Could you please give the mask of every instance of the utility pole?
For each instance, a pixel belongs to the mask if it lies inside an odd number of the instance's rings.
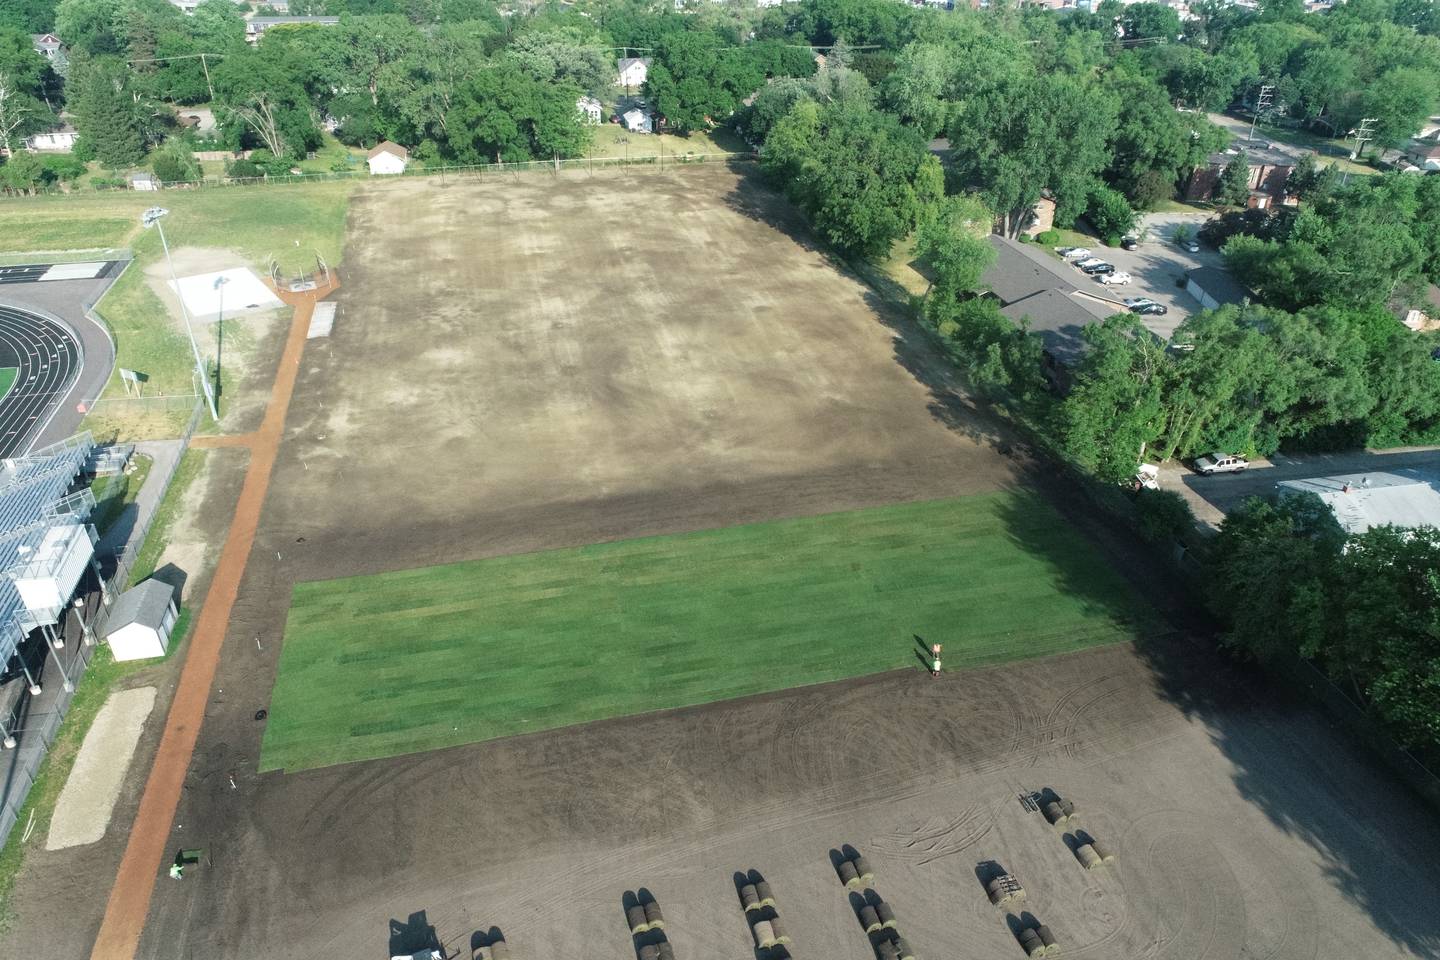
[[[207,57],[206,53],[201,53],[200,58],[202,63],[202,67],[207,81],[207,88],[209,92],[210,100],[213,103],[215,99],[215,95],[208,70]]]
[[[180,289],[161,221],[170,212],[166,209],[158,206],[147,209],[142,215],[142,224],[147,228],[153,226],[158,228],[166,258],[169,271],[181,309],[192,351],[196,372],[214,422],[218,422],[218,412],[210,381],[203,364],[195,338],[191,319],[182,293]]]
[[[1248,139],[1253,140],[1255,128],[1260,115],[1272,105],[1273,99],[1274,85],[1265,84],[1260,87],[1257,96]]]
[[[1363,151],[1365,144],[1373,139],[1373,125],[1378,122],[1378,118],[1362,118],[1355,129],[1348,133],[1354,137],[1356,145],[1355,150],[1350,153],[1350,160],[1355,161]],[[1342,179],[1342,185],[1348,184],[1349,169],[1347,168]]]

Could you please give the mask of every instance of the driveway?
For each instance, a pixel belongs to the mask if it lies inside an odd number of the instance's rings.
[[[1143,238],[1136,251],[1105,247],[1097,238],[1091,246],[1096,255],[1114,264],[1117,270],[1129,273],[1135,279],[1127,286],[1110,287],[1112,295],[1118,297],[1147,297],[1165,305],[1169,312],[1163,316],[1145,316],[1141,318],[1146,328],[1167,341],[1183,320],[1200,309],[1200,304],[1183,289],[1183,277],[1189,270],[1203,266],[1224,267],[1220,252],[1202,244],[1199,253],[1190,253],[1174,242],[1175,230],[1183,225],[1195,232],[1210,217],[1209,213],[1167,213],[1143,214],[1137,227]],[[1098,282],[1087,280],[1077,272],[1077,280],[1084,290],[1089,282],[1102,289]]]
[[[1225,515],[1250,497],[1271,494],[1280,481],[1315,478],[1356,473],[1390,471],[1404,468],[1421,468],[1440,471],[1440,448],[1427,447],[1374,451],[1359,451],[1299,456],[1276,455],[1272,460],[1256,459],[1244,473],[1201,476],[1175,460],[1161,467],[1159,478],[1161,488],[1177,491],[1188,500],[1198,520],[1211,527],[1217,527]]]

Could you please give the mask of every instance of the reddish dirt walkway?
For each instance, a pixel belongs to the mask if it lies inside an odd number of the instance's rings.
[[[212,685],[233,606],[248,561],[272,473],[315,302],[331,294],[339,281],[327,288],[296,294],[280,291],[279,297],[296,308],[262,425],[254,433],[234,438],[200,438],[194,446],[248,446],[252,454],[231,525],[206,599],[199,616],[168,719],[92,953],[93,960],[133,960],[143,930],[155,882],[166,866],[171,827]]]

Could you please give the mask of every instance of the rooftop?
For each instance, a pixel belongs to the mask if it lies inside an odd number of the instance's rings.
[[[127,591],[118,598],[113,607],[106,625],[107,634],[136,623],[157,629],[162,625],[163,619],[174,594],[174,587],[159,580],[149,579]]]
[[[1013,320],[1029,319],[1029,329],[1039,334],[1052,357],[1063,362],[1072,362],[1084,352],[1085,344],[1079,333],[1084,327],[1124,310],[1123,304],[1109,298],[1100,290],[1092,292],[1079,288],[1074,270],[1066,270],[1045,251],[992,234],[988,239],[996,252],[996,259],[982,276],[982,281],[1002,303],[1002,313]]]
[[[1263,140],[1249,140],[1237,138],[1223,151],[1210,155],[1209,162],[1213,165],[1226,165],[1243,150],[1246,154],[1251,165],[1260,164],[1272,166],[1293,166],[1298,162],[1298,158],[1288,147]]]
[[[1252,294],[1248,289],[1225,270],[1214,266],[1204,266],[1187,271],[1187,280],[1192,280],[1203,290],[1221,304],[1242,302]]]
[[[1440,525],[1440,476],[1425,470],[1407,468],[1390,471],[1340,475],[1331,477],[1284,481],[1276,485],[1283,492],[1314,492],[1327,504],[1347,533],[1360,533],[1375,527],[1389,525],[1405,528]]]
[[[373,159],[383,154],[388,153],[403,159],[409,159],[409,153],[408,149],[391,141],[386,140],[381,142],[368,152],[367,159]]]

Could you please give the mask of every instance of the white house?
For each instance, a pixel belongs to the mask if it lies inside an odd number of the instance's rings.
[[[617,60],[617,75],[616,86],[628,88],[637,88],[643,86],[647,79],[651,58],[622,58]]]
[[[57,152],[68,153],[72,151],[75,145],[78,133],[72,125],[66,123],[46,131],[34,135],[25,139],[24,145],[27,150],[33,152]]]
[[[409,151],[404,147],[387,140],[380,143],[367,154],[368,171],[372,175],[395,175],[403,173],[408,165]]]
[[[32,46],[34,51],[52,63],[63,61],[65,47],[62,41],[52,33],[31,34]]]
[[[603,107],[598,99],[588,96],[582,96],[577,100],[576,107],[582,123],[593,124],[598,124],[602,122]]]
[[[627,130],[639,133],[653,133],[653,120],[647,112],[637,108],[633,108],[623,114],[622,119]]]
[[[333,16],[267,16],[263,17],[252,17],[245,23],[245,39],[247,43],[256,44],[265,32],[275,27],[292,26],[334,26],[339,24],[341,18]]]
[[[173,587],[158,580],[150,579],[125,592],[116,601],[106,626],[106,640],[116,661],[126,661],[163,656],[168,648],[170,636],[178,615]]]

